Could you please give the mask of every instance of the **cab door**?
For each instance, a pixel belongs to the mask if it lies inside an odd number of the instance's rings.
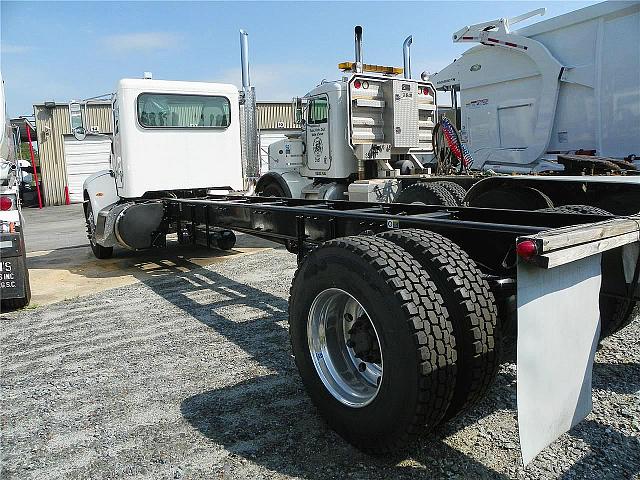
[[[331,165],[331,157],[329,127],[329,104],[327,95],[318,95],[310,98],[307,109],[306,142],[308,169],[316,171],[325,171],[329,169]]]

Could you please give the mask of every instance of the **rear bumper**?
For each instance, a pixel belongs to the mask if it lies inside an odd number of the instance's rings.
[[[26,295],[26,285],[27,267],[25,262],[24,249],[24,243],[22,233],[18,232],[16,233],[0,233],[0,299],[4,300],[7,299],[24,298]]]
[[[0,223],[6,223],[4,224],[14,223],[16,226],[21,224],[21,217],[20,212],[17,208],[13,210],[5,211],[0,212]],[[0,232],[4,229],[0,228]]]

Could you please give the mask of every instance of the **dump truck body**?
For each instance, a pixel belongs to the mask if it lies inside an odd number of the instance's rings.
[[[438,89],[454,89],[460,92],[460,135],[474,159],[473,168],[512,173],[563,169],[555,161],[557,154],[579,151],[592,152],[601,157],[623,158],[640,154],[640,11],[639,2],[605,2],[546,20],[518,30],[510,31],[508,18],[463,28],[454,34],[453,42],[481,43],[466,52],[457,60],[430,78]]]

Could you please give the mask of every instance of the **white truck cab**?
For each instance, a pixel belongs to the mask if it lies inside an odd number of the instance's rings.
[[[156,80],[146,79],[121,79],[112,100],[113,132],[111,168],[90,176],[83,185],[88,234],[93,251],[100,258],[109,258],[116,243],[132,250],[164,245],[164,237],[173,228],[164,222],[164,205],[159,199],[203,196],[212,191],[239,191],[245,188],[246,169],[258,161],[258,152],[243,152],[241,141],[241,104],[246,110],[255,109],[254,89],[247,84],[241,93],[234,85],[219,83]],[[245,126],[244,131],[249,136],[250,127]],[[247,58],[245,40],[243,58]]]
[[[148,248],[164,242],[163,211],[162,203],[150,201],[166,197],[203,195],[212,190],[234,191],[243,189],[243,173],[240,131],[240,95],[236,87],[228,84],[144,79],[124,79],[119,82],[112,104],[114,136],[111,169],[94,174],[85,181],[84,193],[89,234],[92,247],[99,257],[110,256],[114,245],[119,244],[132,249]]]
[[[140,79],[122,79],[118,84],[117,92],[113,100],[114,132],[112,167],[119,198],[140,198],[153,192],[205,188],[225,188],[231,190],[243,189],[240,141],[239,93],[237,87],[228,84]]]
[[[301,98],[294,99],[296,118],[301,128],[299,135],[273,143],[269,148],[269,172],[261,177],[256,187],[258,194],[309,199],[367,199],[366,191],[373,186],[383,185],[398,189],[395,177],[403,171],[415,172],[421,170],[425,162],[432,159],[431,133],[436,120],[435,89],[431,83],[410,78],[407,50],[404,69],[361,63],[361,27],[356,27],[356,61],[340,63],[339,68],[348,75],[337,81],[324,81]],[[410,37],[405,42],[406,49],[410,43]]]

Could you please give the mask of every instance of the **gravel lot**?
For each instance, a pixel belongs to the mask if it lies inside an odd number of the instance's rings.
[[[515,404],[515,365],[504,364],[489,397],[470,413],[447,424],[408,452],[394,458],[371,458],[353,449],[325,426],[304,393],[290,354],[286,326],[287,292],[295,269],[295,257],[282,250],[272,250],[223,261],[205,269],[185,273],[184,265],[167,263],[165,269],[141,283],[35,309],[4,315],[1,320],[1,479],[99,478],[190,479],[300,479],[563,478],[639,478],[640,472],[640,320],[605,342],[594,367],[594,411],[588,419],[541,454],[527,469],[519,468]]]

